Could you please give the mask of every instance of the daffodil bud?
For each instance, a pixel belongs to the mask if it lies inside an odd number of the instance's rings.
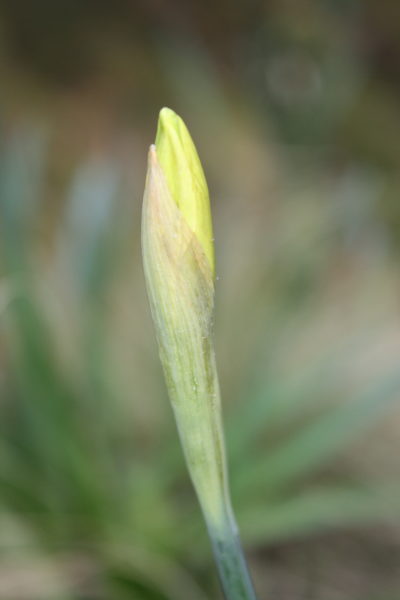
[[[142,242],[145,277],[166,382],[187,464],[209,531],[223,587],[229,600],[256,600],[240,545],[229,497],[218,380],[211,331],[214,297],[214,256],[209,198],[206,181],[194,144],[184,123],[173,111],[163,108],[160,114],[156,143],[150,147],[142,217]]]
[[[216,524],[223,511],[226,473],[223,436],[221,424],[219,391],[211,333],[214,292],[214,259],[210,210],[207,186],[196,150],[184,123],[172,110],[163,109],[160,115],[156,144],[150,147],[143,209],[142,240],[145,277],[167,385],[188,467],[201,504],[207,520]]]

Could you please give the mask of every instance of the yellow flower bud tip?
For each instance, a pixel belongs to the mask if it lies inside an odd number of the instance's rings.
[[[160,112],[155,145],[158,160],[164,174],[173,200],[181,212],[189,227],[196,236],[207,258],[213,275],[215,270],[212,224],[208,188],[199,157],[192,139],[186,126],[183,121],[175,112],[168,108],[163,108]]]

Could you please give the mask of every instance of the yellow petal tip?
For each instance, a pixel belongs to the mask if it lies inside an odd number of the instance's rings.
[[[212,226],[208,190],[203,170],[194,144],[185,123],[171,108],[163,107],[160,111],[155,145],[158,161],[163,171],[172,197],[188,224],[190,228],[197,237],[202,247],[210,265],[212,273],[214,274],[214,254]]]

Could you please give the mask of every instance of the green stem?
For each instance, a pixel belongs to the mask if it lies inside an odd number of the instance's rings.
[[[209,532],[221,583],[226,600],[256,600],[255,593],[238,533],[238,529],[231,511],[229,511],[223,527],[216,529],[213,527],[209,527]]]

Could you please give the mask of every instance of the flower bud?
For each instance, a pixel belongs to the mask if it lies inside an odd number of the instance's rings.
[[[188,467],[207,522],[215,528],[224,520],[227,490],[224,443],[221,422],[219,390],[211,332],[214,294],[214,266],[211,219],[207,186],[196,150],[183,121],[169,109],[162,109],[160,116],[156,144],[150,148],[143,208],[142,231],[143,258],[147,288],[165,377]]]
[[[208,528],[225,596],[230,600],[255,600],[255,595],[241,547],[229,497],[218,380],[211,333],[214,293],[214,258],[209,200],[205,177],[193,142],[182,120],[171,110],[165,108],[161,110],[155,147],[151,145],[143,206],[142,232],[143,262],[148,293],[157,335],[161,361],[187,464]]]

